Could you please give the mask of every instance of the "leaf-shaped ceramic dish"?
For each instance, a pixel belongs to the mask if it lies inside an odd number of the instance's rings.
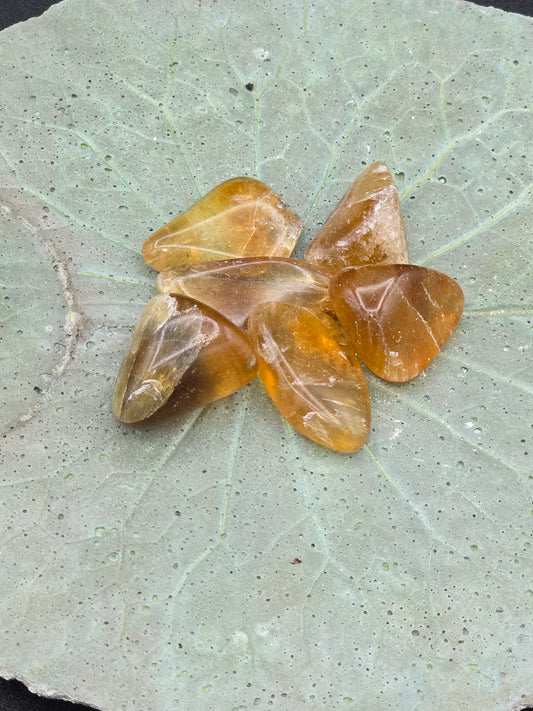
[[[533,610],[531,434],[531,328],[532,118],[530,113],[532,21],[452,0],[370,2],[172,2],[168,0],[67,0],[40,18],[2,33],[1,226],[2,252],[2,406],[0,540],[0,668],[39,690],[111,710],[316,709],[508,709],[532,699]],[[295,256],[302,256],[309,241],[364,165],[381,159],[392,167],[400,191],[412,261],[452,275],[466,292],[466,312],[454,336],[422,376],[400,387],[369,378],[374,420],[367,447],[353,455],[333,454],[287,428],[257,382],[230,398],[161,428],[130,429],[115,421],[109,409],[114,380],[135,322],[155,290],[155,274],[143,262],[139,251],[146,236],[218,183],[235,175],[255,175],[278,191],[305,219],[306,227]]]

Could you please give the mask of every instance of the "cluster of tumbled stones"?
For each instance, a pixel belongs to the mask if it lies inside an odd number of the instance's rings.
[[[396,187],[385,163],[373,163],[358,177],[311,243],[303,261],[289,258],[303,229],[300,217],[268,186],[250,177],[235,178],[220,184],[191,207],[150,236],[142,246],[145,261],[159,272],[157,283],[160,294],[151,299],[141,317],[119,371],[113,401],[113,412],[121,422],[132,423],[181,413],[227,396],[250,382],[258,374],[278,410],[295,429],[312,440],[337,451],[354,452],[364,445],[370,429],[370,399],[359,359],[378,376],[392,382],[404,382],[418,375],[432,360],[457,326],[463,310],[463,293],[457,282],[440,272],[408,264],[407,242]]]

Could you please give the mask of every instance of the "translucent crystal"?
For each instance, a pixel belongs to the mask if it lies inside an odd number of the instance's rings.
[[[384,163],[376,162],[367,167],[351,186],[307,249],[305,257],[307,261],[334,273],[348,266],[360,266],[383,263],[395,264],[408,262],[407,244],[397,191],[390,171]]]
[[[252,310],[261,303],[275,301],[295,304],[318,310],[326,310],[331,309],[328,290],[330,276],[322,270],[304,262],[290,259],[259,257],[197,263],[183,266],[161,272],[156,282],[161,293],[183,294],[208,304],[222,313],[237,325],[243,326]]]
[[[237,177],[220,184],[181,214],[153,233],[145,242],[142,249],[143,257],[150,266],[159,271],[186,263],[250,256],[271,256],[288,257],[292,253],[302,229],[302,220],[270,187],[259,181],[248,177]]]
[[[331,317],[298,306],[279,303],[262,304],[253,311],[249,319],[248,329],[259,357],[259,373],[267,391],[280,412],[295,429],[316,442],[341,452],[352,452],[362,447],[367,438],[370,425],[370,402],[365,379],[353,350],[347,343],[340,328]]]
[[[459,322],[463,309],[464,297],[460,286],[451,278],[437,271],[413,265],[382,265],[359,268],[346,268],[332,278],[330,293],[335,312],[346,334],[360,359],[377,375],[387,380],[399,382],[407,381],[417,375],[428,365],[448,339]]]
[[[186,410],[193,404],[197,406],[208,403],[232,393],[250,381],[257,373],[257,359],[244,333],[220,314],[209,307],[182,296],[175,297],[164,293],[151,299],[141,317],[119,370],[113,400],[113,413],[120,421],[131,423],[141,421],[151,416],[173,397],[173,412],[179,412],[181,403]],[[175,393],[182,396],[176,400]]]

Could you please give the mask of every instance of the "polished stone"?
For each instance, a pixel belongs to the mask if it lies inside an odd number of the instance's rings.
[[[173,409],[176,414],[180,412],[180,405],[182,401],[185,409],[206,404],[232,393],[249,382],[257,373],[257,359],[245,334],[223,316],[209,307],[182,296],[163,294],[151,299],[141,317],[119,370],[113,400],[113,413],[121,421],[131,423],[149,418],[173,397]],[[181,398],[174,397],[177,392]]]
[[[408,262],[408,252],[404,226],[396,187],[389,169],[384,163],[376,162],[367,167],[351,186],[307,249],[305,259],[311,263],[335,273],[341,269],[350,266],[360,266],[383,263],[395,264]]]
[[[331,281],[330,294],[335,312],[358,357],[377,375],[387,380],[398,382],[406,381],[418,375],[434,358],[457,326],[463,310],[464,298],[460,286],[451,278],[437,271],[413,265],[380,265],[360,268],[348,268],[339,272]]]
[[[370,404],[366,382],[357,359],[339,327],[331,317],[298,306],[279,303],[269,303],[257,307],[250,315],[248,329],[259,357],[259,372],[266,389],[278,409],[288,422],[301,433],[319,444],[341,452],[353,452],[362,447],[367,438],[370,425]]]
[[[303,227],[300,217],[269,187],[260,181],[247,177],[237,177],[224,182],[216,187],[185,211],[152,234],[145,242],[142,249],[143,256],[147,263],[158,271],[193,262],[253,256],[289,257],[293,250]]]
[[[276,301],[300,305],[316,310],[331,310],[328,291],[330,275],[319,268],[302,261],[280,258],[267,258],[259,257],[197,263],[163,271],[158,275],[157,284],[161,293],[183,294],[209,305],[222,313],[238,326],[243,326],[252,310],[261,303]]]

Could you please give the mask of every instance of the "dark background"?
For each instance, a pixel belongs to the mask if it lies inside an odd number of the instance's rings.
[[[0,30],[13,24],[41,14],[48,8],[54,4],[58,4],[59,0],[0,0]],[[496,7],[503,10],[533,16],[533,0],[470,0],[476,4],[489,7]],[[0,706],[0,711],[4,710]],[[89,2],[92,0],[85,0]]]
[[[0,711],[88,711],[89,707],[66,702],[41,698],[31,694],[20,682],[0,680]],[[41,14],[52,5],[60,0],[0,0],[0,29]],[[476,4],[491,7],[497,7],[503,10],[533,16],[533,0],[473,0]],[[533,711],[530,707],[522,711]]]

